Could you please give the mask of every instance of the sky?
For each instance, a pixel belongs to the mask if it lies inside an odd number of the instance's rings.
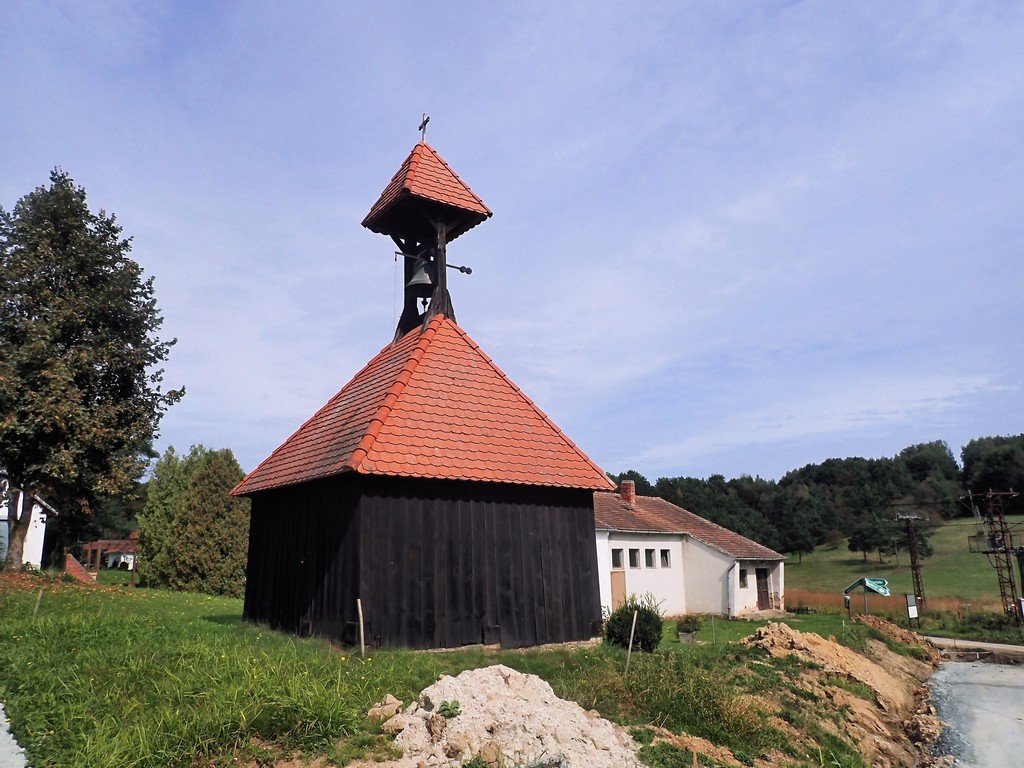
[[[750,474],[770,478],[828,457],[893,455],[909,444],[944,439],[954,450],[975,436],[1023,433],[1024,323],[1024,5],[1009,2],[711,3],[357,3],[8,2],[0,6],[0,205],[9,209],[59,165],[87,190],[91,207],[114,213],[133,242],[133,256],[154,279],[166,337],[176,337],[164,383],[188,392],[164,417],[157,447],[229,447],[250,471],[392,339],[400,287],[391,241],[361,228],[360,221],[416,142],[421,113],[431,115],[427,138],[495,214],[449,247],[449,259],[474,271],[448,277],[459,324],[606,471],[638,470],[649,477]]]

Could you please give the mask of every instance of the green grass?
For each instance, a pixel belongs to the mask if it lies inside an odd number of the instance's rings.
[[[115,569],[101,569],[98,575],[98,583],[109,585],[129,585],[131,578],[131,572],[127,570]]]
[[[923,576],[926,594],[930,598],[950,598],[967,603],[979,600],[998,601],[999,595],[996,576],[985,555],[969,553],[968,538],[976,532],[972,520],[958,518],[934,530],[931,539],[935,554],[923,560]],[[866,563],[861,553],[848,551],[845,541],[835,549],[821,547],[798,563],[796,557],[789,558],[786,565],[786,589],[801,589],[818,592],[838,592],[863,576],[887,578],[894,596],[913,591],[907,552],[901,552],[899,568],[891,553],[886,555],[884,564],[879,564],[877,554],[870,554]],[[1024,515],[1006,517],[1010,524],[1024,523]],[[872,597],[877,602],[885,599]]]
[[[559,694],[626,726],[660,726],[705,738],[730,749],[747,764],[773,750],[794,750],[745,694],[781,695],[798,703],[801,711],[821,705],[797,684],[800,662],[770,658],[764,652],[734,643],[764,623],[715,620],[718,645],[711,644],[711,621],[700,630],[701,644],[679,645],[672,621],[656,654],[633,653],[628,676],[624,675],[625,650],[603,646],[539,651],[490,653],[479,649],[447,653],[373,652],[362,658],[317,639],[300,639],[244,623],[238,600],[152,590],[84,589],[38,576],[46,590],[37,621],[31,618],[37,590],[0,593],[0,692],[17,737],[36,768],[75,766],[138,768],[230,764],[235,749],[242,759],[269,760],[296,750],[330,757],[341,764],[358,757],[389,754],[389,743],[365,717],[367,709],[389,692],[408,702],[441,674],[499,663],[543,677]],[[794,628],[830,634],[851,644],[863,643],[867,627],[846,625],[837,616],[813,615],[792,618]],[[663,748],[651,753],[652,765],[670,767],[678,756]],[[792,754],[796,763],[817,764],[812,754]]]
[[[701,646],[633,656],[628,679],[623,675],[625,652],[610,647],[487,654],[480,650],[436,654],[397,651],[372,653],[364,659],[314,639],[299,639],[243,623],[238,600],[149,590],[85,590],[50,582],[37,621],[32,620],[35,592],[0,594],[0,698],[5,702],[16,734],[35,766],[189,766],[203,760],[220,760],[236,749],[258,751],[260,743],[343,759],[382,752],[385,742],[365,717],[366,709],[389,692],[408,702],[440,675],[500,662],[550,681],[556,692],[628,726],[651,723],[704,736],[752,758],[777,745],[782,735],[764,726],[760,715],[743,705],[729,680],[740,671],[728,649]]]

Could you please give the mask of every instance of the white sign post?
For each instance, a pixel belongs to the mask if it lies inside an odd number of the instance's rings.
[[[916,598],[916,595],[909,593],[904,594],[906,598],[908,617],[908,625],[913,626],[913,620],[917,619],[918,623],[918,627],[920,627],[920,620]]]

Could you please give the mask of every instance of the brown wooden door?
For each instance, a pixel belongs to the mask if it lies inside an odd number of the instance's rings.
[[[611,576],[612,610],[616,610],[624,601],[626,597],[625,570],[612,570]]]
[[[756,568],[756,574],[757,596],[757,606],[758,610],[766,610],[770,608],[769,582],[768,583],[769,570],[766,568]]]

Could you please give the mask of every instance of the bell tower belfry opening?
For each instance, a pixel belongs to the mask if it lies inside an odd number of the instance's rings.
[[[430,145],[421,140],[413,149],[362,222],[363,226],[374,232],[390,236],[397,246],[404,262],[404,302],[395,337],[396,341],[417,327],[425,328],[434,316],[443,315],[454,321],[455,315],[447,285],[447,269],[454,268],[468,274],[470,270],[465,267],[454,267],[447,263],[447,245],[493,214],[483,202],[459,177]]]

